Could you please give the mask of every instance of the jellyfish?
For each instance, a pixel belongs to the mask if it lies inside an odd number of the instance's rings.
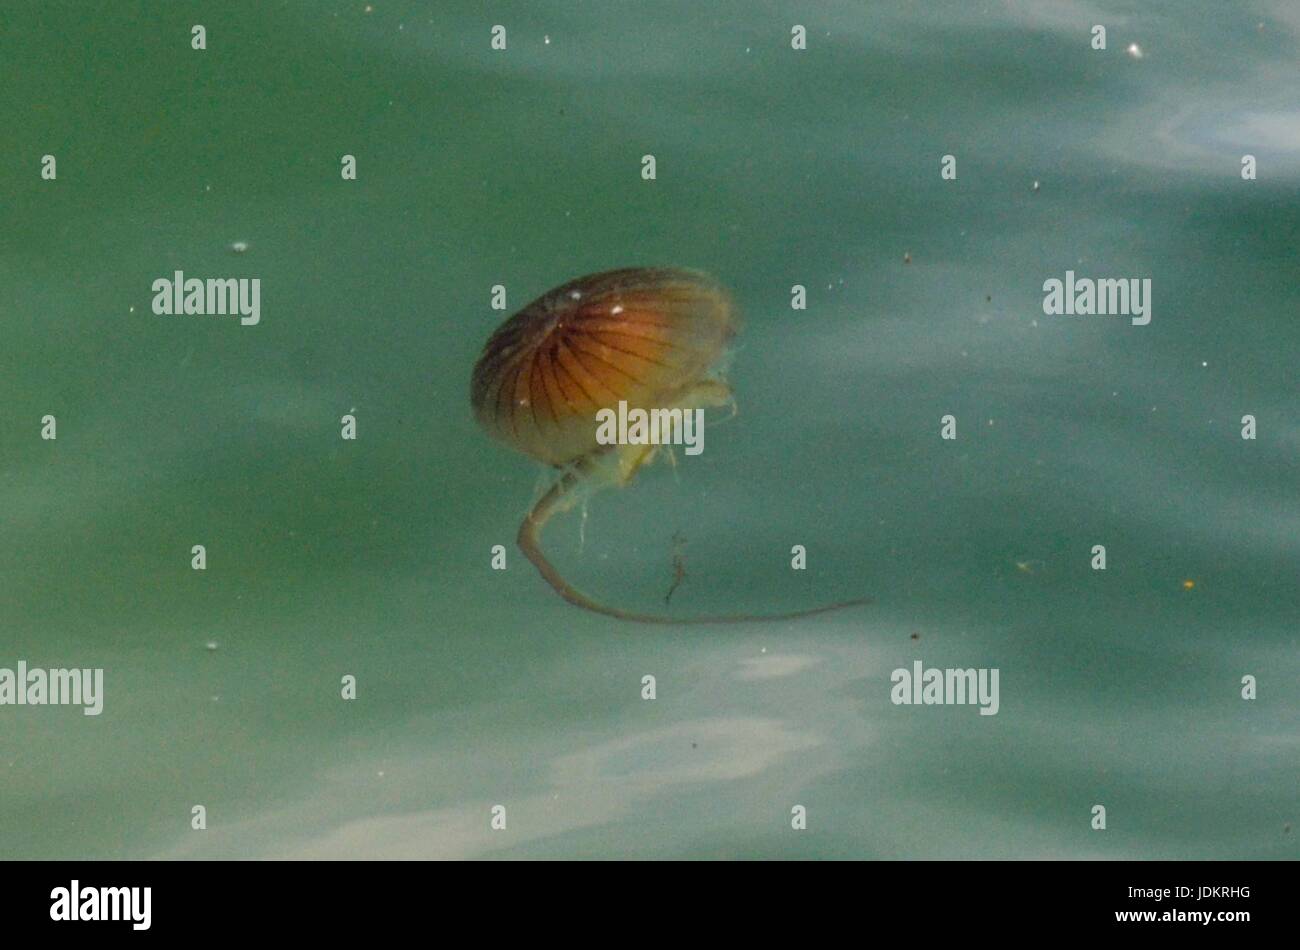
[[[703,272],[672,268],[628,268],[584,276],[550,290],[505,321],[488,339],[472,373],[471,402],[476,419],[495,439],[557,470],[559,475],[524,518],[517,534],[517,545],[559,596],[574,606],[625,621],[658,624],[731,623],[795,619],[868,603],[869,599],[854,599],[788,613],[678,617],[633,612],[598,603],[571,585],[548,560],[540,545],[543,528],[553,516],[574,506],[582,488],[629,484],[639,469],[655,457],[661,445],[605,445],[597,440],[597,413],[626,403],[629,410],[714,408],[734,403],[721,369],[738,325],[736,312],[727,289]]]

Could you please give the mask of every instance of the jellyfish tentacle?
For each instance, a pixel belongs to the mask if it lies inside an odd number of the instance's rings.
[[[653,445],[619,445],[616,455],[617,459],[617,483],[622,486],[629,484],[641,467],[652,462],[658,456],[661,446]]]
[[[547,558],[540,546],[542,531],[552,516],[570,509],[576,500],[573,490],[591,474],[590,466],[579,464],[564,473],[523,519],[517,537],[518,546],[551,587],[567,602],[588,611],[628,622],[662,625],[694,625],[796,620],[846,608],[872,603],[870,598],[852,599],[802,610],[775,614],[732,614],[678,618],[626,611],[599,603],[581,592],[567,581]]]

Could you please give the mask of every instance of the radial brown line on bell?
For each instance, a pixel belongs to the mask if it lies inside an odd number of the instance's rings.
[[[547,405],[548,412],[555,427],[559,428],[560,422],[558,411],[563,403],[563,398],[557,389],[552,389],[552,382],[547,378],[554,375],[550,364],[550,355],[547,347],[543,346],[538,349],[536,356],[543,390]]]
[[[519,431],[520,412],[519,389],[521,381],[526,370],[526,363],[521,361],[513,366],[512,381],[508,392],[503,391],[506,401],[506,413],[511,425],[511,430],[518,439]]]
[[[562,344],[562,352],[568,354],[572,361],[572,365],[580,369],[585,377],[590,380],[613,397],[612,405],[616,404],[621,397],[619,391],[611,387],[600,375],[595,373],[578,357],[576,349],[568,340]],[[592,399],[597,408],[605,406],[606,402]]]
[[[498,392],[503,382],[503,373],[507,372],[511,365],[515,354],[512,348],[507,346],[499,346],[495,333],[484,346],[483,352],[475,369],[475,380],[483,380],[483,396],[485,402],[489,393]]]
[[[531,420],[535,434],[540,436],[541,427],[537,417],[537,412],[533,397],[533,378],[535,371],[535,363],[531,354],[523,362],[523,373],[520,380],[519,388],[523,392],[518,396],[519,406],[528,408],[526,418]]]
[[[504,370],[494,403],[498,427],[504,431],[507,425],[517,439],[518,433],[514,417],[513,396],[514,389],[521,367],[517,364],[508,364]]]
[[[558,360],[558,346],[553,343],[548,346],[548,364],[551,370],[552,378],[556,391],[560,393],[562,404],[565,410],[566,416],[573,416],[578,415],[579,411],[575,395],[565,384],[562,377],[563,369]]]
[[[542,420],[548,415],[546,411],[549,401],[541,375],[542,371],[542,365],[539,351],[534,351],[529,360],[529,382],[528,395],[532,419],[540,434],[542,427]]]
[[[638,376],[602,355],[576,346],[575,351],[598,361],[621,375],[637,386],[645,386],[646,380]],[[615,389],[611,386],[611,390],[619,393],[620,398],[626,398],[626,393],[624,389]]]
[[[581,393],[586,402],[587,411],[594,414],[601,404],[593,397],[571,371],[561,358],[562,343],[557,341],[555,352],[555,364],[558,370],[564,373]],[[575,408],[575,414],[579,411]]]
[[[653,327],[630,321],[620,321],[614,318],[605,318],[589,321],[583,324],[583,331],[587,333],[601,333],[616,334],[638,340],[642,340],[671,349],[677,349],[678,345],[668,332],[659,332]]]
[[[670,369],[674,368],[672,365],[641,353],[618,346],[605,340],[602,335],[593,333],[589,335],[590,337],[609,349],[632,357],[665,369]]]
[[[586,332],[592,335],[615,337],[641,345],[658,347],[661,351],[674,351],[682,349],[665,337],[644,332],[637,332],[641,328],[611,323],[604,323],[587,327]]]
[[[518,359],[518,353],[504,348],[493,348],[486,351],[480,361],[480,369],[484,376],[490,378],[495,378],[499,381],[500,373]]]

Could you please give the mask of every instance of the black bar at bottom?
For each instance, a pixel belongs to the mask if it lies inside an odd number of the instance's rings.
[[[1295,864],[1276,862],[863,862],[690,864],[686,863],[356,862],[8,862],[0,895],[0,913],[7,937],[27,933],[94,940],[115,935],[211,938],[253,936],[290,929],[297,938],[382,937],[418,933],[500,938],[503,927],[537,938],[603,934],[618,940],[642,933],[666,940],[715,932],[731,937],[772,926],[816,929],[847,927],[863,939],[901,927],[926,942],[941,936],[988,937],[1049,934],[1185,938],[1199,933],[1219,941],[1294,932]]]

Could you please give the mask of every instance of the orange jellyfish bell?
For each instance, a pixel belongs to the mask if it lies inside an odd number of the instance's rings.
[[[471,399],[476,418],[490,434],[533,458],[558,467],[577,462],[607,448],[597,443],[597,412],[627,403],[627,409],[686,408],[720,404],[730,397],[724,383],[707,375],[718,364],[737,328],[732,298],[721,285],[703,273],[679,269],[628,268],[579,278],[547,292],[511,317],[488,340],[473,373]]]
[[[659,624],[724,623],[798,618],[868,602],[855,600],[779,615],[726,615],[683,619],[629,612],[598,603],[570,585],[540,550],[541,531],[551,516],[572,506],[579,483],[607,481],[611,473],[624,484],[658,449],[653,445],[602,445],[597,436],[601,411],[635,410],[690,410],[729,403],[732,393],[718,371],[738,324],[731,297],[717,281],[699,271],[665,268],[628,268],[581,277],[547,292],[511,317],[489,337],[471,377],[471,402],[476,418],[490,434],[530,457],[565,470],[523,520],[516,539],[521,549],[555,591],[568,602],[590,611],[628,621]],[[616,469],[600,464],[607,456],[617,460]]]

